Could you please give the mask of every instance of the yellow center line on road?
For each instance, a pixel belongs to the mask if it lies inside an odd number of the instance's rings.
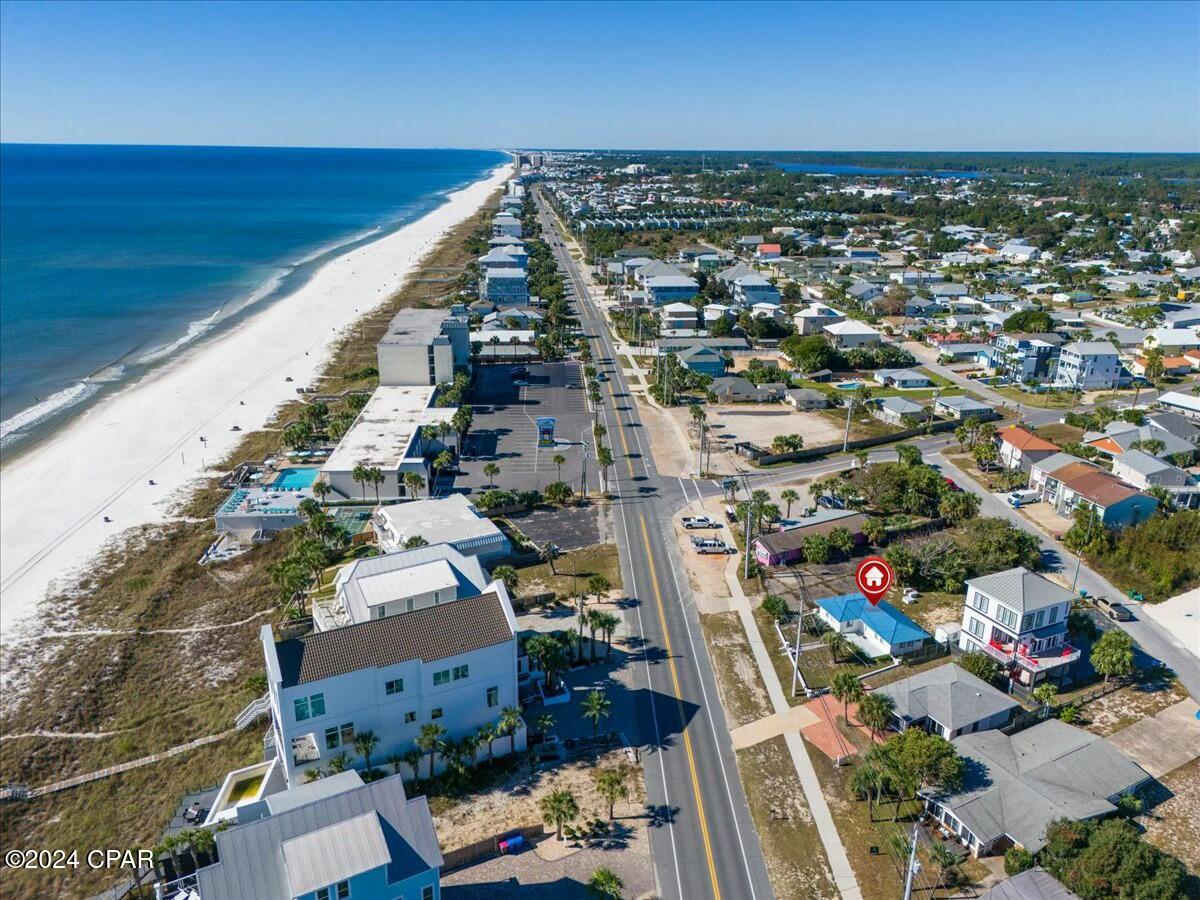
[[[680,728],[684,741],[696,804],[698,810],[703,841],[711,883],[715,900],[721,899],[704,806],[698,779],[693,750],[681,696],[681,691],[669,634],[666,623],[664,606],[655,567],[654,557],[649,539],[645,516],[640,516],[640,524],[661,626],[680,719]]]
[[[625,431],[627,426],[621,422],[620,416],[616,406],[616,397],[611,380],[609,383],[609,390],[613,405],[613,413],[617,426],[623,449],[627,462],[630,477],[634,478],[635,474],[630,450]]]

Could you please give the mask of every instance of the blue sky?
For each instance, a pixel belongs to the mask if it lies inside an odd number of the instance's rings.
[[[0,138],[11,141],[339,146],[465,146],[538,147],[1200,151],[1200,3],[935,4],[573,3],[519,4],[198,3],[0,3]]]

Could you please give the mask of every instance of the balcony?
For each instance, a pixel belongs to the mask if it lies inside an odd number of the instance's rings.
[[[1024,652],[1024,645],[1017,651],[1016,663],[1034,672],[1046,671],[1048,669],[1071,663],[1080,658],[1081,651],[1068,644],[1050,648],[1030,654]]]
[[[1015,644],[1003,644],[993,639],[982,645],[982,649],[991,656],[1002,663],[1007,664],[1011,663],[1014,659],[1016,652]]]
[[[294,765],[299,766],[306,763],[319,760],[321,757],[314,734],[311,733],[292,738],[291,745]]]

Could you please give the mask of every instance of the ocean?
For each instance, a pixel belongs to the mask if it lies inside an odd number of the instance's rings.
[[[413,221],[439,205],[446,194],[477,180],[509,158],[500,152],[467,150],[387,150],[1,144],[0,161],[0,447],[8,451],[58,425],[104,395],[259,306],[290,293],[328,259]]]

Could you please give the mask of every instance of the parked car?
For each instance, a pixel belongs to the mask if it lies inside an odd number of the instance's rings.
[[[1026,489],[1013,491],[1008,495],[1007,502],[1014,508],[1019,508],[1025,505],[1038,502],[1042,495],[1036,490]]]
[[[512,383],[514,387],[524,387],[528,386],[528,381],[523,379],[515,379]]]
[[[705,538],[693,537],[692,540],[693,549],[698,553],[703,554],[729,554],[730,549],[723,540],[712,538]]]
[[[951,477],[944,477],[944,480],[948,488],[952,491],[960,491],[962,490]]]
[[[684,527],[688,529],[702,529],[719,528],[720,524],[708,516],[684,516],[681,521]]]
[[[1133,616],[1129,609],[1119,602],[1103,597],[1092,598],[1096,607],[1111,619],[1115,621],[1133,621]]]
[[[527,376],[529,372],[528,367],[520,365],[510,369],[510,375],[515,378],[518,378]]]

